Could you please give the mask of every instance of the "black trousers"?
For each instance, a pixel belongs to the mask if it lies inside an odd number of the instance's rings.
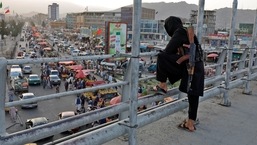
[[[187,70],[186,63],[188,62],[184,62],[181,64],[177,64],[176,61],[182,56],[180,56],[176,54],[168,54],[164,52],[160,52],[158,55],[157,60],[157,66],[156,79],[160,82],[167,82],[167,78],[171,84],[173,84],[181,79],[180,83],[179,90],[185,93],[192,95],[202,96],[203,95],[204,87],[204,66],[202,61],[196,62],[195,64],[195,68],[193,78],[191,84],[191,88],[189,92],[187,92],[188,73]]]
[[[179,89],[181,91],[188,94],[189,107],[188,114],[188,118],[194,120],[196,120],[199,101],[199,96],[203,96],[204,82],[204,66],[202,61],[196,62],[195,65],[195,71],[191,85],[191,91],[187,92],[187,86],[188,74],[186,66],[186,62],[185,62],[181,64],[180,65],[176,63],[177,59],[182,57],[176,54],[168,54],[164,52],[162,52],[158,54],[157,61],[157,70],[156,79],[161,82],[167,82],[167,78],[171,84],[173,84],[179,80],[181,79]]]
[[[195,121],[197,119],[197,115],[199,100],[199,96],[193,95],[188,95],[189,106],[188,113],[188,118]]]

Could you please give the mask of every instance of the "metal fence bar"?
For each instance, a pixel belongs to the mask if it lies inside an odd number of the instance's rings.
[[[130,104],[129,117],[129,121],[126,125],[129,132],[129,144],[132,145],[137,145],[137,135],[136,131],[137,127],[137,118],[138,98],[138,89],[139,65],[140,37],[140,33],[141,19],[142,9],[141,4],[142,6],[142,0],[134,0],[133,3],[133,18],[132,23],[133,27],[132,44],[132,51],[131,64],[130,62],[131,68],[131,74],[130,83],[131,81],[130,89],[131,93],[130,94]]]
[[[231,63],[232,59],[233,42],[234,40],[235,23],[236,14],[237,10],[237,0],[234,0],[233,3],[232,15],[231,22],[230,30],[229,39],[227,58],[226,73],[225,84],[226,88],[229,88],[230,78]],[[229,95],[227,90],[223,95],[223,100],[222,104],[226,106],[230,106],[231,104],[231,102],[229,100]]]
[[[101,55],[83,56],[70,57],[52,58],[43,58],[25,59],[7,59],[7,65],[22,64],[33,64],[40,63],[51,62],[68,61],[74,61],[91,60],[96,60],[101,59],[114,58],[127,57],[131,57],[132,54],[128,53],[127,54],[115,55]],[[147,52],[145,53],[140,53],[139,56],[147,56],[159,54],[156,52]]]
[[[94,144],[95,145],[99,145],[125,134],[126,132],[125,128],[122,128],[122,123],[128,121],[129,120],[125,120],[102,128],[89,133],[77,137],[70,140],[68,140],[58,144],[59,145],[68,145],[72,143],[74,143],[78,145],[90,145]],[[184,101],[184,99],[180,99],[180,100],[175,101],[159,107],[150,111],[148,111],[139,115],[138,114],[138,118],[137,123],[139,128],[158,120],[188,107],[188,102]],[[203,97],[199,100],[203,101],[209,98],[219,94],[223,92],[223,88],[217,88],[217,87],[212,89],[205,92]]]
[[[4,135],[6,133],[5,124],[5,109],[6,93],[6,76],[7,72],[6,74],[7,63],[5,58],[1,57],[0,60],[0,75],[1,73],[0,78],[0,136]]]
[[[201,45],[202,42],[202,34],[203,28],[202,30],[203,26],[204,11],[205,0],[199,0],[198,12],[197,19],[197,32],[196,30],[198,40]]]
[[[105,85],[101,85],[90,88],[81,89],[72,91],[65,92],[54,94],[46,95],[42,96],[29,99],[25,99],[23,100],[17,101],[6,103],[6,107],[8,107],[20,105],[30,103],[37,101],[43,101],[57,98],[64,97],[71,95],[80,94],[80,93],[89,92],[95,91],[101,89],[113,87],[117,86],[124,85],[128,84],[128,82],[122,81],[121,82],[113,83]]]
[[[252,42],[250,52],[250,58],[248,68],[249,69],[248,72],[248,82],[247,82],[244,90],[243,93],[248,94],[252,94],[252,91],[250,89],[250,78],[249,80],[251,73],[252,75],[253,69],[252,69],[254,58],[254,49],[256,52],[256,45],[255,42],[256,44],[257,30],[257,11],[256,9],[256,13],[254,26],[252,36]],[[255,51],[255,55],[256,53]],[[255,62],[256,64],[256,61]]]

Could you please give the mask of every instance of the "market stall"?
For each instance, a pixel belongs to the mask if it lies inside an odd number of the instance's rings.
[[[80,65],[75,65],[67,66],[67,68],[75,71],[78,70],[82,70],[83,68],[83,66],[79,64]]]

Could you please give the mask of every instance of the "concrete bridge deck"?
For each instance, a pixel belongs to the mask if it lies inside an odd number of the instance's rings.
[[[225,107],[218,104],[221,102],[222,96],[217,96],[208,100],[200,103],[199,107],[198,116],[200,120],[200,124],[196,126],[197,130],[194,132],[188,132],[177,128],[177,126],[181,121],[187,117],[187,110],[180,111],[172,115],[166,117],[158,121],[148,125],[142,128],[138,129],[138,145],[257,145],[257,126],[256,122],[257,118],[257,84],[256,80],[251,82],[252,91],[252,95],[248,95],[242,94],[243,89],[239,88],[231,90],[229,93],[231,103],[232,103],[231,107]],[[125,138],[119,138],[121,139],[116,139],[104,144],[105,145],[128,145],[128,142],[123,140]]]

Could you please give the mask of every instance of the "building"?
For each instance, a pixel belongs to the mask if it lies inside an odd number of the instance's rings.
[[[121,20],[121,13],[119,12],[83,12],[85,22],[84,26],[86,27],[90,27],[94,29],[103,28],[105,28],[105,22],[120,22]]]
[[[66,28],[69,29],[74,29],[76,25],[76,21],[77,17],[76,19],[77,14],[75,13],[67,13],[66,18]]]
[[[56,29],[62,29],[66,28],[66,22],[64,21],[51,21],[50,24],[49,24],[51,28]]]
[[[140,35],[140,39],[143,41],[151,41],[160,40],[166,40],[167,36],[166,36],[167,34],[164,28],[164,24],[163,20],[152,20],[142,19],[141,22]],[[132,31],[128,31],[128,39],[132,39]]]
[[[203,32],[203,36],[205,35],[214,34],[215,30],[216,20],[216,11],[206,10],[204,12]],[[196,24],[197,24],[197,22],[198,10],[192,10],[190,16],[190,21],[193,25]]]
[[[58,20],[59,18],[59,5],[57,3],[53,3],[53,4],[48,6],[48,18],[51,20]]]
[[[78,29],[82,27],[85,27],[93,29],[104,28],[105,26],[105,22],[107,21],[116,22],[120,22],[120,12],[90,12],[86,11],[88,12],[76,13],[68,13],[66,16],[66,21],[68,30],[69,29]]]
[[[35,15],[31,18],[35,21],[33,22],[35,22],[40,25],[44,22],[46,23],[48,17],[47,14],[39,13]]]
[[[121,21],[127,23],[128,27],[128,31],[132,31],[132,27],[133,11],[133,7],[121,7]],[[155,10],[153,9],[146,8],[142,8],[141,20],[142,19],[151,20],[155,20]]]

